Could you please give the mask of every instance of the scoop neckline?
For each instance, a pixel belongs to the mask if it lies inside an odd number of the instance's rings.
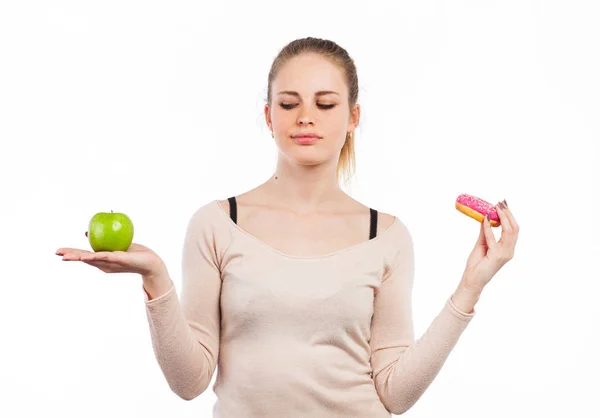
[[[241,228],[238,224],[233,221],[229,215],[220,204],[218,199],[213,200],[213,204],[217,206],[217,211],[225,217],[225,221],[229,224],[232,229],[246,236],[259,245],[273,253],[284,258],[299,260],[319,260],[328,258],[350,252],[364,246],[373,245],[387,235],[400,223],[399,219],[396,215],[391,225],[374,238],[351,245],[325,254],[313,256],[304,256],[289,254],[283,252],[273,247],[249,232]]]

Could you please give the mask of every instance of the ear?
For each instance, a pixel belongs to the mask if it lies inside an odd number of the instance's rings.
[[[355,104],[352,109],[350,114],[348,132],[353,132],[359,124],[360,120],[361,109],[359,104]]]
[[[270,112],[270,108],[268,104],[267,103],[264,107],[264,110],[265,120],[268,127],[271,132],[273,131],[272,124],[272,122]]]

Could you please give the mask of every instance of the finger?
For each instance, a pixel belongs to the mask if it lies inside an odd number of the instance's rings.
[[[515,226],[516,222],[514,224],[512,219],[511,221],[512,214],[508,214],[506,206],[502,204],[499,209],[499,216],[501,215],[503,216],[502,221],[504,225],[510,225],[510,229],[507,226],[506,231],[503,226],[502,234],[500,242],[514,248],[518,237],[518,225]]]
[[[62,247],[56,250],[56,255],[64,255],[70,253],[72,254],[89,253],[90,251],[74,248]]]
[[[483,228],[487,246],[492,250],[493,250],[497,247],[497,243],[494,235],[492,229],[490,221],[486,216],[484,220]]]
[[[63,256],[63,260],[70,261],[79,261],[92,260],[96,259],[96,253],[88,251],[83,251],[79,250],[81,251],[70,252],[66,252]]]
[[[81,257],[85,256],[85,253],[77,252],[68,252],[63,255],[63,261],[81,261]]]
[[[503,211],[506,216],[508,219],[514,232],[518,234],[519,228],[519,226],[516,221],[513,214],[512,213],[505,203],[504,206]]]
[[[500,223],[502,228],[502,237],[507,236],[511,234],[513,229],[509,219],[506,214],[504,210],[504,206],[500,204],[496,204],[496,212],[497,212],[500,219]]]
[[[111,252],[103,251],[99,251],[101,252],[90,252],[81,255],[81,261],[98,261],[113,262],[117,261],[115,255]]]

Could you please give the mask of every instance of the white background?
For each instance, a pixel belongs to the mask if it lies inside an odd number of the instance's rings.
[[[210,417],[215,398],[211,387],[194,401],[185,402],[170,391],[153,356],[139,275],[108,275],[86,264],[61,261],[54,250],[65,245],[89,249],[84,233],[93,213],[112,210],[128,213],[136,227],[134,241],[150,246],[165,260],[179,290],[182,241],[189,217],[200,205],[247,191],[270,177],[276,162],[276,149],[262,115],[269,66],[280,48],[298,36],[328,37],[348,49],[358,66],[363,117],[357,135],[357,172],[349,192],[362,203],[400,217],[413,234],[416,254],[414,313],[417,334],[423,334],[456,286],[480,228],[478,223],[454,210],[454,199],[461,193],[473,194],[495,203],[505,197],[522,229],[514,258],[495,276],[476,307],[477,313],[433,384],[405,417],[600,416],[597,402],[600,346],[597,335],[600,314],[598,225],[600,80],[598,6],[594,1],[493,1],[331,2],[63,1],[3,2],[0,8],[0,148],[2,298],[0,304],[0,417]]]

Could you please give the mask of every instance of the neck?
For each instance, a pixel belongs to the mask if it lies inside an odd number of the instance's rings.
[[[339,186],[336,176],[335,168],[327,167],[323,164],[312,166],[292,166],[279,162],[276,171],[265,184],[270,198],[275,200],[276,206],[282,206],[298,214],[307,214],[330,208],[335,208],[340,201],[347,195]]]

